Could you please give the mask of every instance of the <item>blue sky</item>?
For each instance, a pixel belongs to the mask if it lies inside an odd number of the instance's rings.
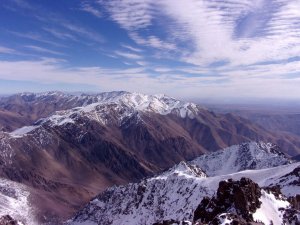
[[[25,91],[44,91],[51,90],[97,92],[117,90],[124,90],[148,93],[164,93],[177,97],[191,98],[220,99],[224,98],[235,99],[263,98],[300,99],[300,0],[294,0],[177,0],[112,0],[108,1],[102,0],[39,0],[3,0],[0,4],[0,93],[9,93]]]

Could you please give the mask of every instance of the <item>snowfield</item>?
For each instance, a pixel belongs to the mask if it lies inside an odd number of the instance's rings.
[[[183,162],[158,176],[144,180],[139,183],[130,184],[125,186],[113,187],[101,194],[93,200],[68,223],[70,225],[97,224],[100,220],[102,225],[106,225],[110,224],[117,225],[125,225],[129,224],[134,225],[152,224],[158,221],[174,219],[180,221],[186,220],[192,221],[193,217],[193,213],[201,201],[203,197],[207,196],[212,197],[216,192],[220,181],[231,179],[238,180],[243,177],[249,178],[263,187],[278,185],[282,185],[282,177],[290,173],[295,169],[300,167],[300,163],[293,163],[270,168],[242,171],[209,177],[198,167]],[[277,207],[288,207],[287,201],[279,201],[274,198],[273,194],[263,192],[261,199],[262,203],[261,208],[256,211],[255,216],[264,222],[269,222],[271,217],[274,219],[273,224],[281,224],[282,219]],[[288,196],[296,194],[300,194],[300,190],[299,186],[293,186],[287,180],[294,179],[291,175],[286,181],[282,190],[284,194]],[[240,169],[239,165],[236,170]],[[260,215],[267,214],[263,217]],[[269,160],[273,160],[271,156]]]
[[[283,216],[282,211],[278,210],[281,208],[286,208],[291,205],[288,201],[280,200],[276,199],[274,195],[268,193],[263,190],[262,191],[262,195],[260,199],[262,203],[261,207],[253,214],[254,221],[255,220],[262,222],[267,225],[267,224],[271,224],[271,220],[273,224],[274,225],[281,225]]]

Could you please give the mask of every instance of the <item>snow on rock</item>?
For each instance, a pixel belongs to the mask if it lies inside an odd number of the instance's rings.
[[[223,213],[219,215],[218,218],[220,222],[220,225],[224,225],[231,224],[232,220],[233,221],[229,216],[228,218],[227,213]]]
[[[226,213],[224,213],[219,216],[219,217],[221,224],[222,225],[230,224],[232,221],[232,219],[228,218],[226,215]]]
[[[52,126],[60,126],[67,124],[74,123],[78,117],[88,117],[89,119],[97,121],[102,124],[115,123],[121,126],[125,120],[134,116],[141,122],[142,120],[139,114],[140,112],[144,113],[148,113],[150,112],[165,115],[172,113],[183,118],[187,117],[194,118],[197,114],[199,112],[200,106],[192,103],[188,103],[163,95],[147,95],[138,93],[120,92],[108,92],[95,95],[87,95],[83,94],[79,96],[75,96],[78,102],[82,102],[80,107],[76,107],[68,110],[57,111],[53,115],[35,122],[39,125],[44,124],[48,124]],[[36,128],[38,126],[30,126],[21,128],[11,133],[11,136],[15,137],[19,137],[28,133]],[[53,95],[59,95],[60,93],[53,92]],[[40,97],[46,95],[42,93]]]
[[[300,165],[299,165],[296,167],[290,172],[283,175],[279,175],[279,176],[272,178],[274,179],[269,179],[268,183],[265,185],[270,186],[272,186],[279,185],[281,189],[282,193],[286,194],[284,195],[290,197],[290,196],[294,196],[298,194],[300,195]]]
[[[152,112],[161,114],[165,115],[171,113],[175,113],[179,116],[184,117],[188,116],[193,117],[200,107],[196,104],[184,102],[167,96],[163,94],[152,95],[148,95],[134,92],[132,93],[122,91],[120,92],[108,92],[102,93],[95,95],[86,95],[84,94],[79,97],[85,99],[85,103],[83,105],[83,111],[90,111],[95,109],[93,108],[100,104],[117,104],[121,106],[126,106],[135,110],[135,111]]]
[[[11,146],[9,141],[8,140],[11,136],[8,134],[4,132],[0,132],[0,155],[1,159],[3,159],[4,164],[10,164],[12,163],[12,159],[14,154],[14,152]]]
[[[268,224],[279,225],[283,224],[283,213],[284,211],[282,209],[288,208],[290,205],[289,201],[277,199],[272,193],[267,193],[266,191],[262,190],[262,195],[260,199],[259,199],[261,202],[261,206],[256,211],[253,215],[253,219],[257,221],[262,222],[265,224]]]
[[[28,134],[29,133],[39,127],[40,126],[24,126],[24,127],[17,129],[11,132],[10,135],[13,137],[18,138]]]
[[[58,113],[49,117],[49,120],[52,125],[57,126],[61,126],[67,123],[74,123],[74,121],[71,117],[72,113],[67,114],[63,113],[63,110],[62,112],[58,112]]]
[[[191,164],[199,167],[209,176],[214,176],[228,174],[233,173],[244,170],[253,169],[260,169],[273,167],[290,163],[290,161],[283,153],[279,151],[277,146],[271,143],[257,142],[251,142],[238,145],[231,146],[222,150],[217,151],[213,153],[201,156],[192,161]]]
[[[138,224],[151,224],[158,221],[171,219],[179,217],[183,220],[189,220],[195,208],[203,196],[210,194],[205,188],[198,184],[201,180],[205,179],[205,175],[193,177],[194,171],[188,171],[188,168],[182,163],[183,170],[172,170],[168,171],[168,176],[160,176],[156,178],[148,179],[141,182],[124,186],[114,187],[110,188],[105,192],[90,202],[90,204],[81,211],[70,224],[92,224],[101,222],[102,225],[115,224],[121,225],[129,224],[133,225]]]
[[[192,165],[187,162],[186,162],[183,161],[171,168],[167,171],[156,177],[153,179],[166,179],[171,176],[177,176],[194,177],[207,177],[207,175],[198,167],[194,165]]]
[[[114,224],[123,225],[127,224],[136,225],[151,224],[165,220],[188,221],[192,221],[194,212],[204,196],[212,196],[216,193],[220,181],[231,179],[237,180],[246,177],[251,179],[262,187],[279,182],[279,178],[291,172],[300,165],[300,163],[294,163],[277,167],[257,170],[248,170],[230,174],[211,177],[206,177],[202,171],[202,175],[196,175],[194,170],[190,169],[190,164],[179,163],[181,164],[155,177],[144,180],[139,183],[130,184],[125,186],[112,187],[99,195],[93,200],[72,219],[68,224],[72,225],[93,224],[97,224],[100,220],[103,225]],[[300,194],[300,189],[294,191]],[[198,171],[202,170],[198,167]]]
[[[125,105],[139,111],[159,113],[164,115],[172,112],[176,112],[179,116],[184,117],[188,116],[193,118],[193,114],[197,112],[199,106],[192,103],[187,103],[167,96],[162,94],[152,95],[148,95],[139,93],[119,92],[111,92],[109,93],[102,93],[97,96],[98,103],[116,103],[121,105]]]
[[[30,193],[24,185],[4,179],[0,178],[0,217],[7,215],[10,215],[14,219],[28,225],[36,225],[38,224],[35,219],[33,213],[33,209],[30,204],[29,199]]]

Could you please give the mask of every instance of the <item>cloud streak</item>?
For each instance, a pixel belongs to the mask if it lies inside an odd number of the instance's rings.
[[[102,17],[102,13],[100,12],[101,11],[91,6],[89,3],[85,2],[83,3],[82,4],[80,10],[84,11],[91,14],[96,17],[100,18]]]
[[[0,46],[0,54],[17,54],[18,52],[16,50],[2,46]]]

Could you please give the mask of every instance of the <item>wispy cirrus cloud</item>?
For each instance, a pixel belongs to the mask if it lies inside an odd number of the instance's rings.
[[[143,50],[142,49],[133,47],[129,45],[124,44],[120,45],[124,48],[134,52],[141,53]]]
[[[151,47],[157,49],[171,50],[175,50],[176,49],[176,45],[173,43],[168,42],[161,39],[156,36],[152,35],[151,35],[147,37],[142,37],[136,32],[130,32],[129,35],[136,43],[140,45],[145,46]]]
[[[121,51],[115,51],[116,56],[117,55],[128,59],[141,60],[143,57],[140,55],[133,53]]]
[[[31,32],[25,33],[18,32],[14,31],[5,31],[7,32],[14,35],[15,36],[27,39],[33,40],[39,42],[44,43],[55,46],[60,47],[66,47],[65,45],[54,41],[49,40],[45,37],[40,34]]]
[[[0,46],[0,54],[14,54],[19,53],[14,49],[8,48],[3,46]]]
[[[68,40],[78,41],[78,37],[77,39],[74,35],[67,32],[58,30],[58,29],[46,27],[43,27],[43,31],[44,30],[49,33],[55,37],[59,39]]]
[[[7,4],[3,4],[3,7],[9,10],[16,11],[17,11],[18,7],[19,8],[27,10],[31,10],[35,8],[34,7],[26,1],[24,0],[12,0]]]
[[[31,76],[30,72],[39,74],[48,82],[80,82],[99,85],[108,89],[119,89],[162,92],[177,95],[236,96],[248,95],[258,96],[263,94],[278,97],[282,95],[293,97],[300,94],[296,87],[300,85],[300,19],[299,0],[187,0],[183,1],[165,0],[158,1],[144,0],[101,0],[95,1],[86,0],[74,3],[66,3],[60,12],[49,12],[40,5],[35,9],[23,7],[12,1],[10,5],[19,10],[22,19],[25,15],[30,19],[28,24],[37,26],[31,31],[13,31],[12,41],[18,37],[28,38],[18,46],[20,51],[30,49],[30,52],[39,56],[21,59],[19,54],[13,62],[1,61],[0,74],[10,74],[10,70],[22,74],[17,68],[23,68],[27,75],[22,75],[24,79],[39,79]],[[50,55],[65,58],[66,62],[50,62],[41,57]],[[3,48],[4,57],[13,58],[11,50]],[[5,46],[17,46],[12,42],[3,44]],[[39,61],[26,61],[26,59],[39,58]],[[271,90],[265,93],[266,87]],[[17,12],[9,12],[16,16]],[[59,55],[60,51],[66,55]]]
[[[115,0],[111,1],[100,1],[99,3],[103,5],[110,14],[111,19],[118,23],[123,28],[127,30],[135,30],[145,28],[152,24],[153,17],[152,13],[154,10],[153,5],[153,1],[149,0]]]
[[[39,46],[27,45],[25,47],[34,51],[38,52],[51,54],[58,55],[65,55],[64,53],[60,52],[45,48]]]
[[[83,2],[80,8],[80,10],[84,11],[88,13],[92,14],[92,15],[97,17],[100,18],[102,17],[102,14],[100,10],[94,7],[87,2]]]
[[[82,26],[65,21],[61,21],[61,26],[81,36],[94,41],[98,43],[103,43],[105,42],[105,38],[100,34],[97,32],[89,30]]]
[[[93,43],[102,44],[106,41],[104,37],[98,30],[92,29],[90,27],[86,26],[79,21],[72,21],[60,14],[54,13],[48,13],[48,12],[44,14],[46,15],[40,13],[35,15],[35,18],[42,23],[43,23],[44,27],[42,27],[42,29],[59,39],[68,38],[71,40],[76,40],[79,42],[84,43],[82,39],[93,41]]]
[[[212,63],[220,61],[226,61],[230,65],[248,65],[273,60],[278,60],[287,59],[299,55],[300,51],[299,34],[300,29],[299,24],[300,20],[299,5],[299,0],[293,0],[288,1],[276,0],[272,1],[262,0],[221,1],[195,0],[179,1],[165,0],[156,2],[140,0],[113,0],[108,4],[104,4],[110,13],[112,19],[129,32],[129,36],[138,44],[159,49],[178,49],[182,48],[181,60],[187,62],[200,66],[206,66]],[[152,26],[160,22],[155,20],[158,14],[160,19],[164,16],[168,18],[168,23],[162,24],[168,32],[169,36],[162,38],[150,33],[142,37],[139,32]],[[180,47],[180,42],[186,42],[191,44],[192,48],[187,49],[187,46]],[[139,13],[135,13],[139,9]]]

